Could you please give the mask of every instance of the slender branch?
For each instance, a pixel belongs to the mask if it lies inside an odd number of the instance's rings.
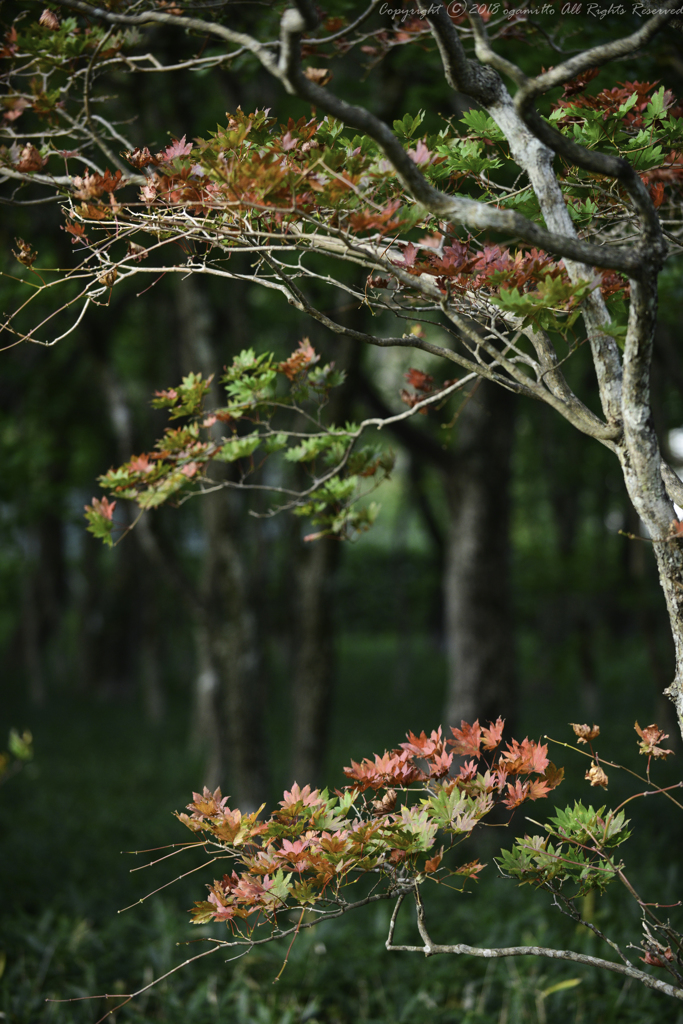
[[[421,953],[428,957],[441,954],[466,955],[489,959],[523,956],[541,957],[572,962],[609,971],[638,981],[645,986],[661,993],[683,1001],[683,989],[660,980],[636,968],[569,950],[563,950],[533,945],[488,948],[471,946],[463,943],[453,944],[444,944],[434,943],[429,936],[425,921],[424,911],[417,883],[415,883],[413,894],[415,898],[418,930],[423,941],[423,946],[393,944],[393,931],[398,913],[398,904],[394,911],[390,936],[392,941],[388,938],[386,944],[387,950]]]

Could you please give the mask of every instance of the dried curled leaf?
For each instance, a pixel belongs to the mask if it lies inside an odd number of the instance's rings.
[[[118,276],[118,272],[116,267],[112,267],[98,278],[98,283],[111,288],[114,284]]]
[[[46,8],[43,11],[39,19],[39,24],[54,31],[58,30],[60,26],[60,22],[57,17],[50,9]]]
[[[639,745],[640,753],[657,758],[666,758],[667,755],[675,753],[670,749],[666,749],[659,746],[662,741],[669,738],[669,734],[665,734],[656,724],[652,724],[642,729],[636,720],[634,727],[636,731],[641,738]]]
[[[601,787],[607,790],[608,780],[608,776],[607,775],[600,765],[594,762],[585,774],[585,779],[589,781],[591,786],[596,787]]]
[[[595,724],[591,727],[586,724],[569,723],[578,739],[578,744],[586,744],[596,738],[600,735],[600,727]]]
[[[304,74],[307,79],[317,85],[324,86],[330,82],[333,76],[331,72],[326,68],[307,67],[309,68],[304,69]]]
[[[18,237],[15,239],[18,251],[12,250],[13,254],[18,261],[30,269],[37,258],[38,253],[32,249],[31,245]]]

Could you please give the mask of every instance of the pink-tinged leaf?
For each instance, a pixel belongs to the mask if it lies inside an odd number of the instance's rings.
[[[280,144],[283,151],[287,152],[295,149],[298,143],[297,139],[292,137],[291,132],[287,131],[283,137]]]
[[[454,754],[464,756],[480,757],[481,729],[477,720],[471,725],[462,720],[460,729],[451,726],[451,729],[454,739],[448,740],[448,744],[452,746]]]
[[[456,869],[455,874],[457,874],[476,879],[478,874],[483,870],[486,865],[481,863],[477,860],[474,860],[463,865]]]
[[[520,743],[513,739],[507,746],[506,752],[501,755],[501,761],[505,763],[506,771],[511,774],[517,774],[533,772],[544,773],[549,763],[547,756],[547,745],[541,745],[526,738]]]
[[[306,806],[315,806],[321,802],[320,793],[318,789],[312,790],[309,784],[305,785],[302,790],[296,782],[292,786],[291,791],[285,791],[283,795],[284,799],[278,803],[283,807],[289,807],[301,802]]]
[[[501,742],[504,725],[504,719],[499,716],[495,724],[490,723],[488,728],[482,726],[482,742],[485,750],[494,750]]]
[[[105,497],[99,499],[93,496],[92,503],[92,507],[93,511],[101,515],[108,520],[112,520],[113,515],[116,505],[116,501],[111,502]]]
[[[441,753],[443,749],[443,743],[441,726],[436,730],[432,730],[431,734],[429,738],[423,730],[419,736],[417,736],[411,732],[406,733],[408,742],[400,744],[401,749],[409,751],[421,757],[426,758],[430,757],[435,753]]]
[[[546,797],[551,788],[549,784],[544,779],[530,782],[527,797],[528,799],[533,801]]]
[[[199,467],[198,462],[192,461],[181,467],[180,472],[189,479],[195,475]]]
[[[453,754],[445,752],[441,754],[434,754],[431,760],[430,769],[431,778],[439,778],[448,774],[453,760]]]
[[[528,782],[523,783],[518,779],[514,784],[508,783],[507,788],[508,792],[508,796],[502,800],[504,805],[510,809],[513,809],[522,804],[527,798],[530,786]]]
[[[415,150],[409,150],[408,155],[413,162],[419,166],[427,164],[430,162],[433,154],[431,152],[421,139],[417,144]]]
[[[148,473],[154,468],[147,455],[143,454],[133,458],[128,462],[128,468],[130,472]]]
[[[468,760],[460,768],[458,776],[458,779],[465,782],[470,781],[478,774],[478,766],[477,762],[473,760]]]
[[[180,140],[174,139],[170,145],[162,152],[161,157],[164,161],[169,162],[176,158],[188,155],[192,149],[192,143],[186,143],[184,134]]]
[[[435,249],[439,249],[444,237],[440,232],[435,234],[422,237],[418,241],[418,245],[426,248]]]

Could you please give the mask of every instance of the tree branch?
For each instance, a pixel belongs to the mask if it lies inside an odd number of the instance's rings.
[[[418,930],[423,941],[423,946],[403,945],[394,945],[393,938],[396,922],[404,894],[399,897],[391,918],[389,934],[385,945],[388,951],[400,951],[421,953],[428,957],[441,954],[468,955],[489,959],[519,956],[532,956],[572,962],[609,971],[638,981],[645,986],[661,993],[683,1001],[683,989],[662,981],[636,968],[569,950],[562,950],[534,945],[486,948],[470,946],[464,943],[452,944],[439,944],[432,941],[428,933],[418,885],[415,883],[413,895],[415,899]]]

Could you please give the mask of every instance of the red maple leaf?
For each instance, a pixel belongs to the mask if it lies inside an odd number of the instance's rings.
[[[320,357],[315,351],[310,342],[308,337],[304,337],[300,342],[296,350],[292,353],[288,359],[278,364],[276,368],[279,372],[284,373],[289,380],[294,380],[303,370],[319,361]]]
[[[404,376],[408,383],[417,390],[427,394],[431,392],[434,380],[433,376],[411,367]]]
[[[549,763],[547,756],[547,745],[540,745],[526,738],[520,743],[513,739],[507,746],[506,752],[502,754],[501,759],[505,764],[506,770],[510,773],[518,774],[532,772],[544,773]]]
[[[413,267],[418,253],[417,249],[411,241],[403,247],[402,251],[403,263],[396,262],[397,266]]]
[[[522,783],[518,778],[514,784],[510,783],[507,784],[508,796],[502,800],[504,805],[510,809],[513,809],[522,804],[527,798],[529,792],[530,786],[529,782]]]
[[[132,472],[148,473],[153,469],[153,465],[150,463],[148,454],[143,454],[133,458],[129,461],[128,466],[129,471]]]
[[[495,723],[489,723],[489,728],[482,727],[483,746],[485,750],[493,750],[500,744],[505,720],[499,716]]]
[[[448,740],[448,744],[452,746],[454,754],[464,756],[473,756],[478,758],[480,756],[481,730],[477,719],[471,726],[463,720],[460,729],[453,727],[451,729],[454,739]]]

